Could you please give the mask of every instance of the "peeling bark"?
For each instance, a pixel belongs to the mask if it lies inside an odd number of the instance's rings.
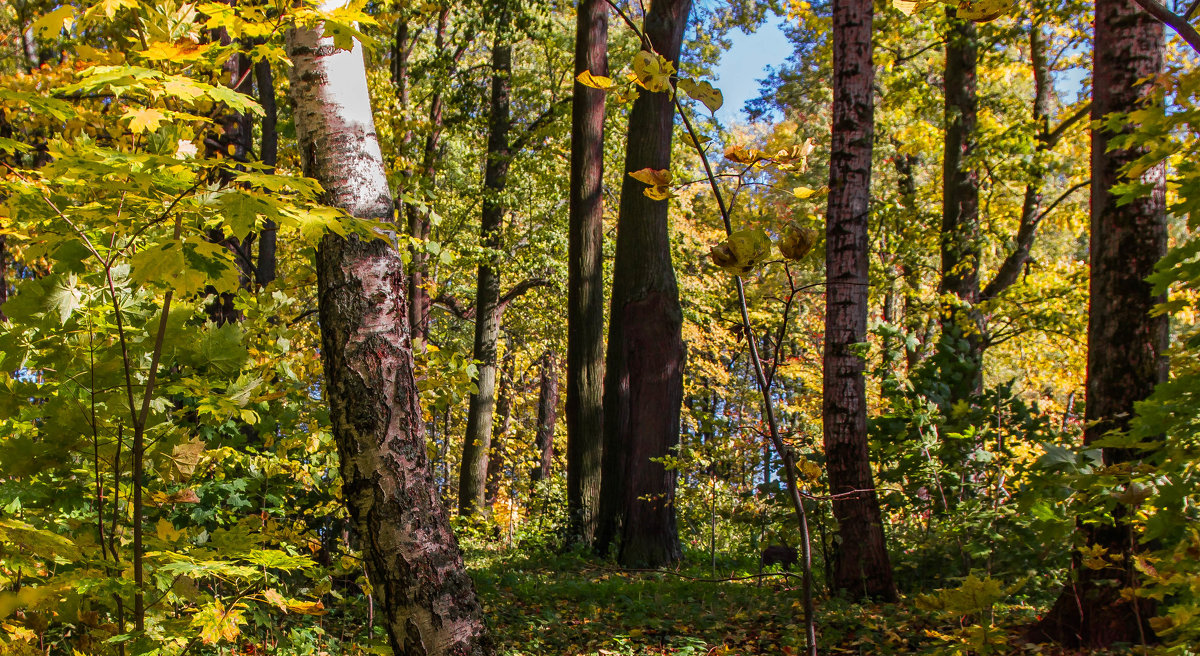
[[[321,348],[333,434],[339,452],[343,495],[363,549],[367,570],[384,613],[393,653],[400,655],[486,655],[494,652],[478,601],[445,513],[437,498],[427,457],[406,318],[405,278],[402,260],[392,238],[370,240],[326,234],[318,248],[317,259]],[[305,172],[324,185],[329,203],[358,217],[390,222],[393,209],[371,113],[362,50],[340,51],[314,30],[292,30],[288,36],[294,116]]]

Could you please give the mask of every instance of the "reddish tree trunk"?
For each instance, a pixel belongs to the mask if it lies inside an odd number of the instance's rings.
[[[619,561],[626,566],[658,567],[681,558],[675,512],[676,473],[651,460],[668,456],[679,440],[684,350],[681,333],[682,315],[672,262],[667,221],[669,203],[650,199],[643,194],[645,185],[625,174],[621,191],[604,394],[604,455],[601,507],[596,544],[601,551],[607,550],[621,526]],[[641,92],[630,113],[625,170],[669,169],[675,110],[670,93]],[[691,5],[691,0],[659,0],[651,4],[644,21],[644,32],[659,54],[678,65],[683,35]]]
[[[575,82],[572,103],[572,137],[569,220],[567,390],[566,406],[568,507],[571,539],[590,545],[594,537],[600,492],[603,443],[604,316],[603,242],[603,129],[605,113],[605,92]],[[575,74],[588,70],[597,75],[607,75],[607,49],[608,9],[604,0],[581,0],[578,9],[575,51]]]
[[[1088,357],[1085,444],[1094,442],[1109,431],[1125,429],[1136,402],[1145,399],[1166,376],[1167,316],[1151,316],[1152,307],[1166,299],[1155,295],[1146,280],[1166,251],[1165,182],[1161,166],[1146,171],[1141,182],[1151,184],[1153,192],[1131,203],[1119,204],[1111,188],[1125,179],[1120,169],[1145,154],[1141,149],[1108,150],[1113,134],[1104,129],[1092,132],[1092,173]],[[1118,506],[1113,524],[1091,523],[1080,525],[1088,545],[1105,547],[1110,566],[1097,570],[1081,567],[1076,556],[1077,582],[1066,588],[1043,621],[1033,629],[1034,637],[1054,640],[1070,647],[1105,648],[1117,642],[1140,643],[1155,639],[1147,621],[1153,614],[1153,602],[1141,598],[1135,606],[1120,595],[1138,576],[1131,561],[1138,539]],[[1092,118],[1098,122],[1113,112],[1130,112],[1145,101],[1150,86],[1139,82],[1160,72],[1163,61],[1163,27],[1131,0],[1099,0],[1096,4]],[[1103,448],[1104,464],[1111,465],[1133,461],[1139,454],[1126,450]]]
[[[535,482],[550,478],[554,449],[554,436],[559,394],[557,366],[556,359],[553,352],[548,352],[543,358],[541,365],[538,406],[538,421],[535,442],[537,451],[540,455],[539,466],[531,470],[531,479]]]
[[[854,351],[856,345],[865,342],[868,304],[868,223],[872,146],[874,127],[872,43],[871,38],[873,11],[871,0],[835,0],[833,7],[833,92],[832,135],[827,232],[827,273],[823,402],[824,440],[831,493],[839,496],[832,502],[840,536],[832,582],[834,587],[856,597],[871,596],[894,601],[896,594],[882,526],[881,513],[872,478],[866,426],[864,359]]]

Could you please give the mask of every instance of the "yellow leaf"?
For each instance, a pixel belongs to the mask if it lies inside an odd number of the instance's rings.
[[[243,620],[243,612],[240,608],[234,607],[226,610],[220,600],[215,600],[212,604],[195,614],[192,619],[192,625],[200,627],[200,638],[204,644],[212,645],[222,640],[233,640],[241,634],[239,626]]]
[[[958,18],[979,22],[985,22],[993,20],[1006,13],[1011,9],[1013,3],[1009,0],[959,0],[956,14]]]
[[[735,146],[727,149],[724,153],[725,158],[736,163],[743,164],[752,164],[765,158],[765,154],[761,150],[750,148],[743,146]]]
[[[910,0],[893,0],[893,6],[902,13],[909,16],[936,3],[927,1],[925,2]]]
[[[41,38],[50,39],[58,37],[64,28],[69,30],[75,21],[74,8],[69,5],[63,5],[41,17],[31,25],[31,29]]]
[[[690,97],[703,103],[711,112],[715,113],[723,104],[723,95],[721,91],[715,88],[707,81],[702,81],[698,83],[690,79],[685,78],[681,78],[678,83],[678,87],[684,91]]]
[[[659,55],[643,50],[636,54],[632,62],[637,84],[652,92],[664,92],[670,89],[670,76],[675,72],[674,65],[667,59]]]
[[[582,85],[591,88],[606,90],[612,87],[614,82],[610,77],[594,75],[588,70],[585,70],[575,78]]]
[[[651,186],[662,186],[669,185],[672,179],[672,175],[670,171],[666,169],[658,170],[650,168],[645,168],[638,171],[630,172],[629,175],[635,179]]]
[[[806,199],[823,194],[828,193],[829,189],[826,185],[818,189],[813,189],[803,186],[793,188],[793,194],[800,199]]]
[[[263,594],[264,599],[269,603],[286,612],[288,608],[287,600],[276,590],[271,588],[264,591]]]
[[[163,111],[153,108],[137,108],[126,111],[122,118],[129,119],[129,126],[130,130],[136,133],[149,132],[154,132],[167,117]]]
[[[308,602],[303,602],[290,600],[286,602],[288,610],[299,614],[310,615],[323,615],[326,613],[322,601]]]
[[[644,195],[654,200],[666,200],[675,196],[671,192],[669,187],[664,185],[657,185],[645,188],[643,191]]]

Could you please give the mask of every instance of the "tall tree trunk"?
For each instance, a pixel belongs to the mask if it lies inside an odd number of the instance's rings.
[[[554,438],[559,392],[557,365],[554,352],[550,351],[543,356],[540,369],[538,408],[538,419],[535,442],[536,448],[539,455],[539,465],[531,470],[531,481],[536,482],[550,478],[554,451]]]
[[[277,163],[278,142],[276,93],[271,65],[268,60],[264,59],[255,63],[255,74],[258,90],[258,100],[264,111],[261,124],[262,134],[261,161],[273,171]],[[274,221],[267,219],[259,236],[259,250],[256,271],[256,283],[262,287],[277,279],[277,263],[276,250],[278,229]]]
[[[1151,316],[1151,309],[1166,298],[1155,296],[1146,279],[1166,252],[1165,180],[1162,166],[1148,170],[1140,181],[1152,185],[1152,192],[1131,203],[1119,205],[1112,186],[1126,180],[1121,169],[1146,153],[1141,149],[1108,149],[1114,134],[1104,129],[1092,131],[1091,221],[1087,391],[1084,444],[1091,444],[1110,431],[1126,428],[1135,403],[1149,396],[1156,384],[1166,379],[1167,316]],[[1117,507],[1113,523],[1081,524],[1088,546],[1105,548],[1109,565],[1099,570],[1082,567],[1076,555],[1077,582],[1065,589],[1049,613],[1034,630],[1034,635],[1078,648],[1105,648],[1117,642],[1143,643],[1154,638],[1147,621],[1153,614],[1153,602],[1143,598],[1132,604],[1120,594],[1137,579],[1132,556],[1137,540],[1123,507]],[[1163,62],[1163,26],[1130,0],[1098,0],[1096,4],[1092,120],[1103,121],[1109,114],[1133,111],[1146,100],[1151,86],[1143,81],[1159,73]],[[1109,466],[1136,460],[1137,452],[1104,447],[1102,460]]]
[[[602,255],[603,247],[603,128],[605,112],[605,92],[575,82],[572,103],[572,136],[569,220],[567,394],[566,403],[568,507],[571,539],[590,545],[595,537],[600,488],[603,447],[604,311],[603,304],[604,285]],[[575,50],[575,74],[588,70],[597,75],[607,75],[607,51],[608,9],[604,0],[581,0],[578,9]]]
[[[471,580],[467,574],[447,517],[437,499],[428,462],[406,319],[403,264],[392,237],[368,241],[326,234],[317,251],[319,313],[327,399],[341,466],[343,495],[363,548],[367,571],[383,610],[394,655],[490,654],[494,651]],[[355,216],[386,222],[392,220],[393,208],[370,108],[362,50],[357,41],[351,51],[336,50],[331,38],[322,38],[318,30],[293,30],[288,36],[294,116],[305,172],[323,184],[331,204]]]
[[[939,348],[944,376],[950,386],[950,397],[946,402],[952,404],[982,390],[982,336],[978,313],[980,246],[979,223],[979,176],[970,160],[975,147],[977,114],[977,31],[974,23],[954,17],[954,10],[949,8],[949,30],[946,46],[944,79],[945,93],[944,105],[945,137],[943,168],[943,211],[941,235],[941,279],[938,292],[955,298],[941,311],[942,335]]]
[[[868,305],[868,224],[872,147],[874,127],[872,43],[871,38],[873,11],[871,0],[835,0],[833,7],[833,105],[828,214],[826,223],[827,269],[823,401],[824,441],[830,490],[836,496],[832,508],[838,522],[840,539],[832,582],[835,589],[843,590],[855,597],[871,596],[894,601],[896,594],[882,526],[881,513],[871,474],[866,423],[864,360],[854,349],[857,344],[865,342]]]
[[[652,200],[643,194],[644,185],[625,174],[621,192],[604,391],[604,443],[602,491],[596,546],[606,552],[621,525],[619,561],[626,566],[658,567],[681,558],[675,511],[676,472],[653,460],[669,455],[679,440],[685,349],[681,337],[682,317],[669,240],[667,202]],[[641,92],[630,113],[625,170],[669,169],[674,118],[671,93]],[[644,33],[660,55],[677,64],[692,0],[658,0],[651,4],[644,21]]]
[[[492,50],[492,82],[489,121],[489,135],[482,207],[480,239],[481,245],[489,250],[486,261],[479,266],[477,280],[473,358],[478,361],[477,391],[470,396],[460,475],[459,496],[459,513],[468,516],[478,512],[485,504],[485,484],[495,398],[496,368],[496,354],[501,322],[500,291],[501,240],[505,208],[502,196],[506,188],[510,158],[509,135],[511,124],[510,106],[511,44],[507,42],[507,9],[502,9],[496,40]]]
[[[421,242],[421,246],[415,245],[410,248],[411,263],[409,268],[408,287],[410,298],[409,321],[414,337],[427,341],[429,336],[429,316],[431,301],[426,281],[428,260],[423,244],[431,235],[429,212],[415,203],[409,203],[405,206],[409,235]],[[430,98],[428,122],[429,128],[422,151],[419,177],[424,191],[432,190],[434,184],[441,147],[444,105],[444,85],[437,85]],[[449,7],[440,10],[434,42],[435,51],[440,56],[446,52],[446,38],[449,27]],[[449,59],[456,61],[457,54]],[[459,50],[460,56],[465,49]]]

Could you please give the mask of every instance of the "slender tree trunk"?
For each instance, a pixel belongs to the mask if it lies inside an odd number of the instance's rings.
[[[543,356],[540,372],[538,407],[538,421],[535,441],[536,449],[540,456],[539,465],[531,470],[531,480],[535,482],[550,478],[554,451],[554,438],[559,392],[557,365],[555,354],[551,350]]]
[[[505,442],[512,428],[512,410],[513,400],[516,390],[514,351],[511,339],[507,339],[496,403],[495,416],[487,464],[485,492],[485,512],[490,516],[499,494],[506,464],[504,454]]]
[[[1166,252],[1165,180],[1162,166],[1147,170],[1140,182],[1151,185],[1152,192],[1133,202],[1119,205],[1112,186],[1127,181],[1121,169],[1146,153],[1141,149],[1109,149],[1114,133],[1104,129],[1092,131],[1091,221],[1087,391],[1084,444],[1091,444],[1110,431],[1126,429],[1135,403],[1148,397],[1156,385],[1166,379],[1167,316],[1151,316],[1151,309],[1166,298],[1156,296],[1146,279]],[[1037,638],[1048,638],[1074,648],[1106,648],[1118,642],[1142,644],[1155,638],[1147,620],[1153,615],[1153,601],[1143,598],[1132,604],[1121,593],[1137,581],[1132,555],[1138,542],[1124,506],[1117,506],[1113,523],[1080,524],[1089,546],[1104,548],[1109,565],[1101,569],[1082,567],[1076,554],[1077,581],[1065,589],[1051,610],[1033,632]],[[1163,27],[1131,0],[1098,0],[1096,4],[1092,120],[1103,121],[1109,114],[1133,111],[1146,100],[1151,87],[1143,81],[1159,73],[1163,62]],[[1104,447],[1103,462],[1110,466],[1137,460],[1138,452]]]
[[[278,143],[276,94],[270,62],[265,59],[255,63],[255,74],[258,90],[259,101],[264,111],[261,124],[262,134],[261,161],[273,171],[277,163]],[[259,236],[259,250],[256,271],[256,283],[262,287],[277,279],[277,263],[276,250],[278,229],[274,221],[267,219]]]
[[[429,315],[431,303],[426,281],[428,261],[424,247],[415,245],[410,248],[411,263],[409,268],[408,291],[410,296],[409,321],[414,337],[427,341],[429,336]],[[419,178],[425,191],[433,189],[441,148],[441,137],[443,129],[444,95],[444,85],[438,85],[431,95],[428,115],[429,129],[422,151]],[[415,203],[409,203],[405,206],[409,235],[423,243],[431,236],[429,213]],[[446,38],[449,27],[449,7],[440,10],[434,44],[435,52],[440,55],[446,52]]]
[[[446,515],[438,502],[428,462],[406,319],[403,264],[392,237],[368,241],[326,234],[317,251],[318,289],[323,361],[333,434],[340,456],[344,498],[362,544],[367,571],[382,607],[394,655],[491,654],[493,649],[471,579],[467,575]],[[336,50],[331,38],[322,38],[317,30],[294,30],[288,35],[294,115],[305,172],[323,184],[331,204],[355,216],[386,222],[392,219],[393,207],[372,118],[362,48],[356,43],[351,51]]]
[[[621,193],[604,391],[604,444],[602,494],[596,546],[606,552],[621,526],[619,561],[626,566],[658,567],[681,558],[675,511],[676,472],[653,460],[669,455],[679,440],[685,350],[681,334],[682,318],[668,232],[668,202],[651,200],[642,193],[646,186],[625,174]],[[674,109],[670,93],[641,92],[630,113],[625,171],[670,168]],[[677,64],[692,0],[659,0],[651,4],[645,18],[644,33],[660,55]]]
[[[603,442],[604,319],[603,296],[603,130],[605,111],[605,92],[575,82],[572,103],[572,141],[570,181],[567,388],[566,406],[568,507],[571,539],[590,545],[595,535],[600,490]],[[588,70],[597,75],[607,75],[607,47],[608,9],[604,0],[581,0],[578,9],[575,50],[575,74]]]
[[[943,212],[941,236],[941,280],[938,293],[956,297],[942,312],[942,336],[939,349],[946,360],[943,364],[944,376],[951,388],[948,404],[963,399],[982,390],[982,336],[978,313],[980,244],[979,229],[979,175],[970,161],[975,146],[977,111],[977,30],[972,22],[953,17],[953,9],[950,13],[944,77],[945,95],[945,139],[943,169]]]
[[[500,293],[501,238],[505,208],[502,196],[506,188],[510,157],[509,136],[511,125],[510,105],[511,45],[507,41],[507,10],[504,8],[492,54],[493,75],[490,106],[488,152],[486,161],[480,239],[482,246],[490,250],[486,261],[478,268],[475,314],[474,359],[478,361],[477,392],[470,396],[467,423],[460,474],[459,497],[459,513],[468,516],[478,512],[485,504],[485,484],[495,398],[496,368],[496,354],[501,322]]]
[[[826,264],[827,270],[823,405],[824,441],[830,490],[835,496],[833,507],[841,540],[836,554],[832,585],[854,597],[871,596],[891,601],[897,597],[883,531],[881,513],[871,474],[866,423],[864,360],[854,349],[857,344],[865,342],[868,304],[868,224],[872,146],[874,128],[873,77],[871,33],[873,15],[872,0],[835,0],[833,7],[833,103]]]

